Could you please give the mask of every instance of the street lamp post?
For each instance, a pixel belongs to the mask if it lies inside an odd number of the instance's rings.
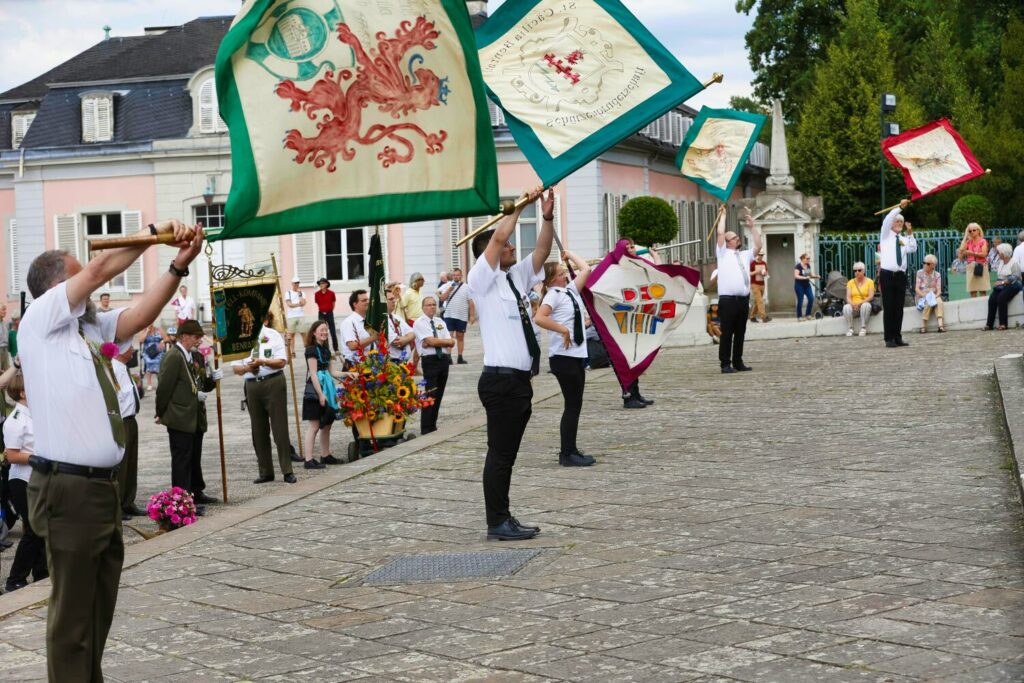
[[[897,99],[895,94],[891,93],[884,93],[881,98],[880,115],[880,141],[890,136],[899,134],[899,125],[895,123],[886,123],[885,118],[887,113],[893,113],[896,109]],[[885,158],[880,146],[881,209],[886,208],[885,172]]]

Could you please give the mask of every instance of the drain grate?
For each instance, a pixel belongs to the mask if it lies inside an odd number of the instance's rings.
[[[521,569],[525,564],[539,555],[542,551],[538,549],[501,551],[421,554],[401,556],[369,574],[361,583],[372,585],[393,584],[442,580],[498,577],[510,575]]]

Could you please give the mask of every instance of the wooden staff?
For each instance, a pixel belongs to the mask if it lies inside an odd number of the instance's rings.
[[[222,481],[222,489],[224,504],[228,503],[228,484],[226,468],[226,461],[223,426],[221,382],[217,382],[215,387],[216,398],[219,450]],[[216,337],[216,310],[214,306],[213,286],[214,282],[212,260],[213,251],[211,245],[207,242],[206,251],[209,279],[211,310],[214,322],[214,369],[216,370],[219,366],[221,355],[221,342]],[[143,236],[154,240],[163,236]]]
[[[287,363],[289,369],[295,419],[299,455],[304,458],[304,444],[302,436],[301,422],[296,390],[294,366],[292,357],[293,353],[288,353]],[[285,326],[287,331],[287,318],[283,296],[276,261],[276,255],[271,254],[272,265],[278,294],[278,299],[281,306],[282,322]]]
[[[173,232],[168,232],[155,235],[145,234],[141,234],[125,237],[88,240],[88,246],[90,251],[96,251],[119,248],[130,247],[149,246],[157,244],[173,244],[175,240]]]
[[[718,223],[726,209],[726,204],[721,204],[718,212],[705,241],[709,241],[712,235],[716,229]]]
[[[891,211],[896,208],[899,208],[900,204],[898,203],[891,206],[882,209],[874,213],[875,216],[885,214]],[[984,172],[985,175],[989,175],[992,173],[991,169],[986,169]],[[907,197],[908,201],[911,199]]]
[[[697,244],[702,241],[698,239],[696,240],[685,241],[657,247],[645,248],[637,250],[637,255],[643,255],[652,252],[656,252],[693,244]]]

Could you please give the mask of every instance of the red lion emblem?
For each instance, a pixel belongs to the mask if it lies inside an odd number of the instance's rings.
[[[339,40],[353,49],[357,65],[355,74],[349,69],[341,70],[336,76],[330,69],[308,90],[301,89],[291,80],[282,81],[274,91],[278,96],[291,100],[291,111],[305,110],[310,120],[317,120],[318,136],[309,139],[294,129],[287,132],[283,147],[297,151],[295,162],[301,164],[309,159],[318,169],[328,163],[327,172],[335,172],[338,154],[345,161],[351,161],[357,153],[350,143],[373,145],[386,138],[405,150],[387,144],[377,157],[385,168],[395,163],[409,163],[414,157],[414,145],[409,138],[416,134],[424,139],[427,154],[441,153],[448,132],[427,133],[415,123],[373,124],[364,133],[360,132],[362,111],[372,103],[396,120],[418,110],[426,110],[441,104],[447,95],[446,79],[440,79],[431,69],[415,68],[415,81],[403,72],[400,63],[411,48],[418,46],[430,51],[436,47],[434,40],[440,36],[433,23],[420,16],[414,24],[404,20],[391,39],[382,31],[375,35],[379,47],[368,52],[345,23],[338,24],[337,31]],[[414,62],[422,62],[422,56],[414,55],[408,61],[410,72]],[[341,84],[351,80],[346,91]]]

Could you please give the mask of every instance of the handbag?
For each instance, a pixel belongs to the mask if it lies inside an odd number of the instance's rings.
[[[976,277],[980,277],[984,275],[984,265],[979,262],[975,262],[973,269],[973,275]]]
[[[145,348],[144,352],[148,359],[154,359],[158,357],[160,353],[159,346],[157,343],[149,343]]]

